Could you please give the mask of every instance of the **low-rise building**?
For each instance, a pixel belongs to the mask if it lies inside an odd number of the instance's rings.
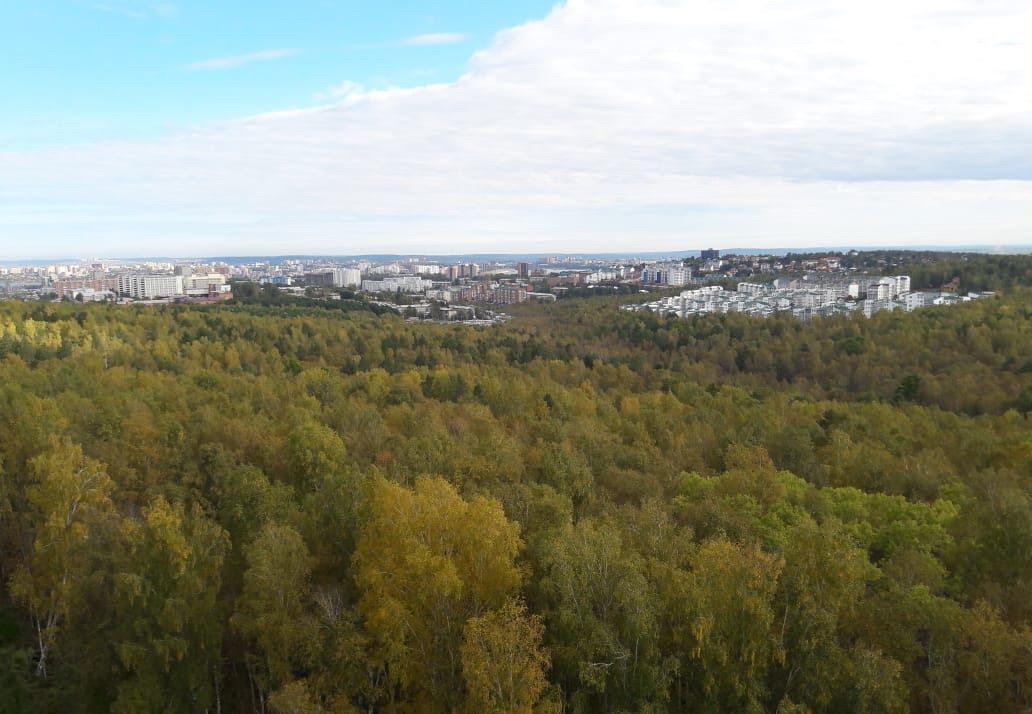
[[[52,286],[59,299],[67,297],[71,298],[78,292],[85,290],[91,290],[95,292],[116,292],[119,287],[119,282],[117,278],[99,278],[97,279],[68,279],[55,281]]]
[[[433,287],[433,282],[416,276],[399,276],[395,277],[388,277],[381,280],[366,279],[361,282],[361,290],[368,292],[387,292],[420,293]]]
[[[523,286],[512,284],[502,284],[493,289],[490,296],[490,302],[497,304],[515,304],[523,302],[527,299],[527,291]]]
[[[192,275],[183,277],[183,284],[184,294],[190,297],[216,297],[225,296],[231,293],[231,288],[224,275],[217,273],[211,273],[203,275]]]

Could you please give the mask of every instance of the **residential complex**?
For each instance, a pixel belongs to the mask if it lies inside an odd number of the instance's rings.
[[[838,277],[807,274],[801,279],[779,279],[770,283],[740,282],[735,290],[727,290],[715,284],[681,292],[679,296],[665,297],[656,301],[622,306],[626,310],[646,310],[683,317],[712,313],[735,312],[764,317],[787,311],[801,320],[860,312],[868,316],[883,310],[901,310],[909,312],[925,306],[954,304],[984,297],[993,293],[969,293],[962,295],[954,293],[910,292],[910,276],[878,277],[874,278],[855,276]]]

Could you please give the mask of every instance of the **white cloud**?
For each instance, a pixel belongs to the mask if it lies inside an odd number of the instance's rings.
[[[329,100],[342,100],[355,95],[361,94],[366,89],[362,84],[348,80],[342,82],[314,95],[316,99],[324,101]]]
[[[301,50],[280,48],[281,49],[270,49],[237,55],[203,60],[190,63],[183,67],[188,70],[220,70],[237,68],[251,63],[269,61],[290,57],[299,54]]]
[[[401,44],[409,46],[422,46],[439,45],[456,44],[464,42],[469,38],[465,33],[428,33],[418,35],[405,39]]]
[[[1032,243],[1032,77],[1025,67],[1031,9],[1024,0],[794,1],[775,4],[751,0],[569,0],[541,20],[509,29],[472,57],[466,74],[453,83],[371,92],[348,82],[322,96],[339,104],[251,117],[156,141],[116,143],[6,155],[0,163],[0,248],[6,236],[79,237],[121,246],[137,243],[216,252],[521,249],[659,249],[725,245],[786,246],[860,244]],[[61,212],[55,224],[4,209],[4,200],[23,206],[53,200],[104,207],[92,212]]]

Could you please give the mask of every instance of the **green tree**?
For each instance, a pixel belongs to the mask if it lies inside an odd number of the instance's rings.
[[[188,509],[159,497],[144,509],[142,522],[126,522],[125,537],[130,549],[124,569],[114,575],[113,630],[109,636],[124,674],[111,709],[115,712],[158,711],[169,712],[191,712],[211,706],[217,678],[223,627],[216,600],[219,589],[221,565],[229,543],[225,532],[196,508]]]
[[[301,492],[317,490],[326,479],[346,467],[346,448],[340,436],[331,429],[310,419],[305,419],[291,430],[288,441],[287,449],[292,481]]]
[[[89,571],[89,540],[103,524],[112,522],[114,511],[110,496],[114,486],[101,463],[84,457],[81,448],[68,440],[54,438],[47,452],[29,461],[30,485],[26,491],[26,499],[32,511],[29,517],[33,534],[29,553],[15,570],[11,580],[11,595],[29,608],[37,646],[36,673],[46,677],[50,652],[57,638],[61,623],[68,617],[77,584]]]
[[[876,572],[868,562],[866,551],[857,547],[838,522],[830,520],[820,525],[808,520],[790,529],[782,555],[784,559],[775,600],[774,632],[778,633],[778,649],[782,656],[774,691],[818,709],[828,709],[842,688],[855,689],[854,683],[848,680],[849,655],[842,645],[842,630],[850,621]],[[871,654],[861,664],[874,666]]]
[[[310,582],[313,560],[299,533],[289,526],[267,522],[258,536],[246,549],[247,569],[244,575],[243,591],[232,619],[234,628],[254,643],[259,655],[259,678],[265,691],[272,691],[291,681],[295,672],[303,670],[316,647],[317,625],[310,608]]]
[[[544,572],[540,584],[548,609],[548,642],[554,649],[556,674],[575,711],[605,711],[664,698],[657,648],[657,622],[643,559],[624,543],[618,530],[608,522],[584,519],[558,536],[544,559]]]
[[[762,712],[767,694],[766,680],[771,667],[783,661],[784,654],[773,634],[776,614],[774,600],[783,563],[779,556],[765,553],[756,545],[740,545],[719,536],[703,543],[691,559],[691,570],[674,579],[665,597],[666,629],[673,651],[677,653],[681,672],[676,687],[677,705],[691,711],[723,711]]]

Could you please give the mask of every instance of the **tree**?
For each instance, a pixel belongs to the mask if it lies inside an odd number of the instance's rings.
[[[1013,628],[1001,619],[999,613],[986,602],[978,601],[966,615],[960,634],[961,649],[959,655],[960,676],[959,709],[965,712],[1027,711],[1032,704],[1032,627]]]
[[[909,374],[902,379],[894,394],[894,398],[897,402],[910,401],[915,401],[919,396],[921,385],[921,375]]]
[[[847,685],[844,692],[842,708],[857,714],[904,714],[909,710],[907,689],[902,680],[901,674],[903,668],[899,662],[885,656],[877,649],[858,645],[851,650],[849,654]]]
[[[488,714],[531,714],[547,687],[546,671],[549,666],[549,657],[541,648],[544,626],[539,616],[528,615],[525,604],[518,600],[510,599],[501,608],[470,619],[466,624],[461,653],[463,674],[467,692],[466,711]]]
[[[339,435],[331,429],[313,420],[304,420],[293,428],[288,439],[288,453],[289,463],[292,474],[292,481],[301,493],[319,489],[323,481],[346,466],[346,449]]]
[[[313,698],[309,692],[306,683],[302,680],[291,682],[270,696],[269,701],[270,710],[275,714],[323,714],[324,710]]]
[[[213,672],[218,659],[222,638],[222,623],[216,602],[220,584],[220,572],[229,541],[224,531],[196,508],[187,509],[158,496],[144,509],[142,522],[127,522],[124,529],[129,552],[124,569],[114,575],[113,630],[109,636],[124,674],[111,710],[120,714],[139,711],[192,712],[212,705],[214,687]]]
[[[783,551],[784,565],[778,582],[774,628],[778,638],[777,643],[783,664],[779,661],[777,686],[784,695],[817,708],[827,708],[838,694],[838,685],[851,690],[857,688],[846,676],[848,654],[840,644],[840,629],[849,622],[876,571],[867,560],[867,554],[855,545],[839,523],[830,519],[820,526],[807,519],[790,530]],[[874,666],[875,656],[862,658],[862,663]],[[870,669],[861,667],[861,674]]]
[[[261,656],[260,679],[266,691],[271,691],[292,680],[296,671],[303,668],[315,646],[316,624],[310,612],[310,580],[313,561],[301,536],[289,526],[268,522],[246,552],[248,567],[244,575],[243,592],[231,621],[234,628],[254,643]]]
[[[576,711],[602,711],[663,698],[656,644],[658,634],[654,603],[644,571],[645,563],[623,540],[618,530],[609,522],[584,519],[558,536],[544,559],[544,571],[540,585],[548,610],[548,642],[554,647],[556,674]]]
[[[460,704],[462,687],[460,652],[466,620],[503,605],[521,583],[522,575],[514,560],[522,545],[516,525],[506,519],[499,503],[481,496],[465,502],[446,481],[423,477],[410,489],[382,480],[373,488],[369,516],[354,555],[355,579],[362,593],[359,608],[390,681],[400,697],[421,700],[449,710]]]
[[[36,710],[39,702],[38,694],[35,690],[40,681],[30,674],[33,651],[19,646],[20,633],[17,620],[7,612],[0,610],[0,704],[0,710],[7,714],[30,714]]]
[[[1032,385],[1026,385],[1018,395],[1016,405],[1018,410],[1027,418],[1030,412],[1032,412]]]
[[[67,439],[54,438],[48,451],[30,461],[31,484],[26,491],[27,501],[33,512],[30,517],[34,531],[30,551],[12,575],[11,594],[28,607],[33,623],[37,645],[36,673],[46,677],[49,654],[56,639],[60,623],[68,616],[74,590],[79,580],[87,574],[89,565],[87,546],[91,535],[115,514],[109,497],[114,487],[102,464],[84,457],[81,448]]]
[[[783,563],[779,556],[765,553],[756,545],[740,545],[718,536],[702,544],[692,559],[690,571],[673,581],[673,587],[666,595],[666,624],[673,649],[678,653],[684,682],[675,703],[695,711],[722,711],[761,712],[767,691],[765,681],[770,667],[784,656],[772,634],[775,618],[774,597]]]

